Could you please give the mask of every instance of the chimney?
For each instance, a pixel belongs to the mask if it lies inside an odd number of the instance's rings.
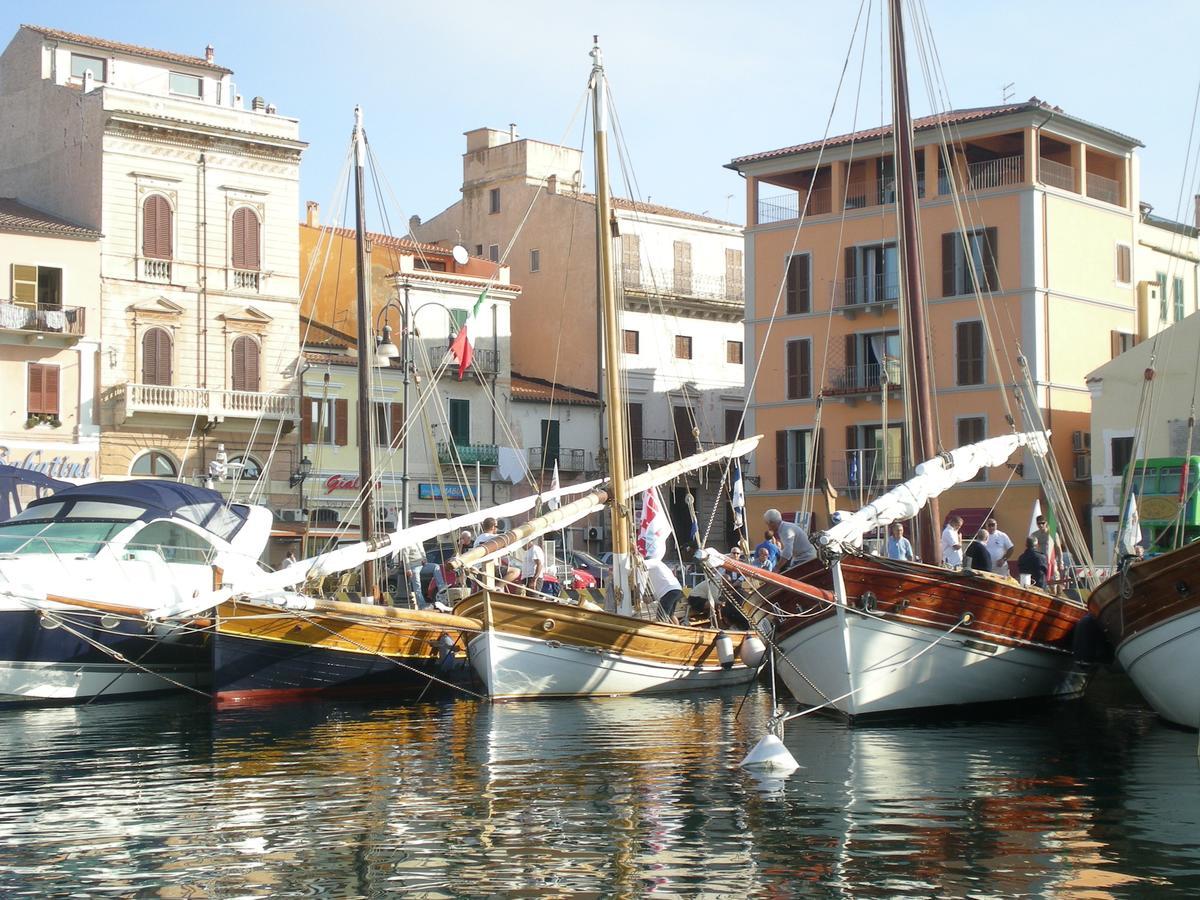
[[[552,174],[547,178],[546,187],[546,192],[549,194],[557,194],[558,182],[557,174]]]
[[[261,96],[255,96],[252,100],[252,111],[257,112],[264,112],[266,107],[265,99]]]
[[[416,233],[417,229],[419,229],[422,224],[421,216],[413,214],[415,215],[410,216],[408,223],[410,236],[415,240],[417,240]]]
[[[93,72],[89,69],[84,71],[83,84],[83,93],[89,93],[94,90],[95,84]]]
[[[510,123],[509,132],[510,142],[516,142],[518,136],[517,133],[517,127],[516,123]]]
[[[306,204],[306,224],[311,227],[317,227],[319,224],[320,206],[319,202],[310,200]]]
[[[269,115],[273,115],[277,114],[277,106],[274,104],[268,104],[266,108],[266,113]]]
[[[210,64],[214,64],[215,52],[212,44],[208,44],[205,49],[204,57],[206,62]]]

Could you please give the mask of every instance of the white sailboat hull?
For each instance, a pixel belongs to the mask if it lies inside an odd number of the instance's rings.
[[[514,699],[652,694],[745,684],[755,678],[756,670],[736,662],[729,670],[718,666],[684,666],[631,657],[615,651],[566,645],[552,640],[539,640],[486,629],[469,642],[469,653],[472,664],[490,696],[496,699]]]
[[[1200,728],[1200,609],[1194,609],[1156,624],[1119,644],[1116,652],[1117,658],[1136,686],[1159,715],[1170,722],[1194,729]]]
[[[183,686],[201,690],[208,686],[209,672],[190,667],[156,666],[149,672],[140,672],[122,663],[73,663],[21,662],[6,660],[0,662],[0,704],[75,702],[98,697],[108,699],[124,696],[169,692],[178,690]]]
[[[934,708],[1051,697],[1069,700],[1082,694],[1088,674],[1068,653],[1049,654],[1043,649],[1002,646],[972,638],[945,637],[946,632],[872,616],[860,616],[839,610],[837,615],[783,637],[779,645],[785,658],[776,669],[793,695],[801,704],[823,707],[850,717]]]

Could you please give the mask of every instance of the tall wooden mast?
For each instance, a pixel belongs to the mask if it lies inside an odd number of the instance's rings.
[[[593,65],[591,82],[593,98],[598,260],[601,295],[605,373],[606,419],[608,434],[608,459],[612,490],[611,517],[612,547],[614,554],[627,556],[630,546],[626,483],[626,442],[620,386],[620,365],[621,353],[613,253],[613,232],[608,167],[607,129],[608,125],[608,108],[606,84],[601,52],[596,35],[592,51]],[[627,585],[616,585],[617,590],[625,589]]]
[[[909,103],[905,45],[901,6],[903,0],[890,0],[895,156],[894,167],[898,197],[900,259],[904,283],[905,321],[904,352],[908,362],[905,370],[913,376],[911,435],[917,461],[929,460],[938,453],[933,412],[933,401],[929,367],[925,300],[923,295],[920,238],[918,227],[912,125]],[[940,512],[937,498],[931,498],[926,506],[920,536],[921,559],[930,564],[940,564]]]
[[[370,382],[375,354],[370,328],[371,315],[369,297],[369,261],[367,257],[365,234],[364,172],[365,148],[361,109],[356,106],[354,127],[356,238],[357,343],[358,402],[357,414],[360,488],[362,502],[360,516],[360,539],[365,542],[373,539],[374,521],[374,508],[372,490],[374,482],[370,433]],[[376,595],[376,584],[374,564],[368,561],[362,569],[362,594],[368,598]]]

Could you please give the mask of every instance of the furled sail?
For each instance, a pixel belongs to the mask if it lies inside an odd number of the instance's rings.
[[[844,543],[857,544],[865,532],[914,517],[927,502],[957,484],[965,482],[975,477],[980,469],[1004,464],[1016,449],[1025,447],[1038,456],[1044,456],[1048,450],[1049,432],[1036,431],[1010,434],[961,447],[917,465],[914,476],[816,536],[816,544],[827,547]]]

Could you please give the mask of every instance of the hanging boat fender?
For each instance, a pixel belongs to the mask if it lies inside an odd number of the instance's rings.
[[[724,632],[720,632],[717,637],[716,644],[718,658],[723,669],[729,670],[733,666],[735,659],[734,649],[732,639]]]
[[[750,668],[758,668],[765,655],[766,647],[763,641],[756,634],[748,634],[741,643],[738,654],[743,664]]]

